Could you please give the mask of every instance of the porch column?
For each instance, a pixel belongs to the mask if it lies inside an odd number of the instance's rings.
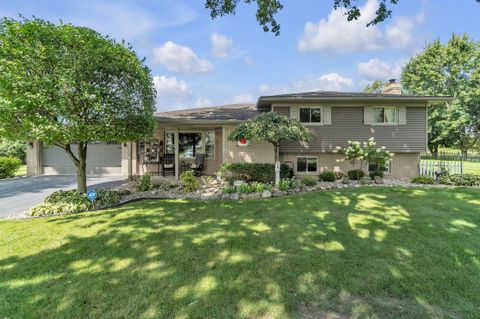
[[[175,160],[175,177],[178,181],[179,177],[179,130],[177,126],[174,131],[174,142]]]

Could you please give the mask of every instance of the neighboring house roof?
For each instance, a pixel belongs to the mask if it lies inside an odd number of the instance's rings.
[[[228,105],[213,107],[208,107],[189,109],[166,112],[158,112],[154,114],[159,122],[166,122],[193,121],[198,122],[219,121],[234,122],[243,121],[259,114],[255,104],[231,104],[233,105]]]
[[[260,110],[268,106],[273,102],[285,102],[303,100],[307,101],[309,100],[316,101],[321,100],[336,101],[334,100],[343,101],[419,101],[423,101],[429,104],[433,104],[447,102],[453,100],[453,97],[447,96],[424,96],[416,95],[394,94],[378,94],[374,93],[352,92],[319,91],[308,92],[284,94],[267,96],[262,96],[258,99],[257,106]]]

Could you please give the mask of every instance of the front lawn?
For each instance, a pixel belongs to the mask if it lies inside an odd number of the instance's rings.
[[[480,191],[472,189],[374,188],[346,189],[264,200],[237,202],[175,200],[138,202],[107,211],[23,221],[0,221],[0,317],[15,318],[347,318],[472,318],[480,314]]]

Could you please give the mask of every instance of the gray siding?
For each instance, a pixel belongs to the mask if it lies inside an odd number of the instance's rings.
[[[426,107],[407,107],[406,117],[407,121],[407,125],[385,126],[376,126],[364,125],[364,107],[332,107],[332,121],[331,125],[319,126],[310,127],[314,133],[316,137],[308,147],[304,147],[297,142],[281,142],[280,149],[280,153],[301,152],[332,152],[338,146],[346,146],[348,140],[365,141],[374,136],[377,146],[385,146],[389,151],[401,153],[402,152],[423,152],[427,149],[426,140]]]

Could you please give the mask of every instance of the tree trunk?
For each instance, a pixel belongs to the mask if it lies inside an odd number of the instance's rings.
[[[76,165],[77,173],[77,190],[82,193],[86,193],[87,191],[86,176],[86,167],[87,147],[87,143],[82,143],[81,141],[78,145],[78,153],[79,159],[78,157],[79,162],[77,166]]]
[[[438,157],[438,147],[440,146],[436,145],[432,145],[428,148],[430,148],[430,151],[433,157],[433,158],[437,159]]]

